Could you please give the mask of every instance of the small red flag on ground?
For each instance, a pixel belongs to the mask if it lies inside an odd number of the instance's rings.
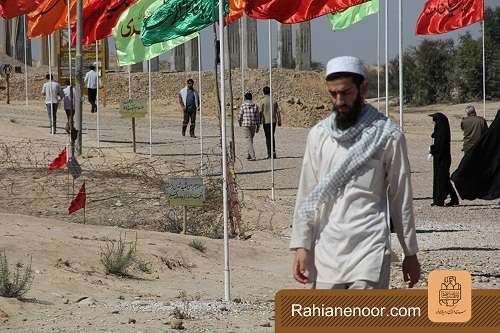
[[[66,166],[67,162],[67,151],[66,146],[59,154],[49,165],[49,170],[54,170],[58,169],[63,168]]]
[[[428,0],[418,19],[416,27],[416,35],[429,35],[445,33],[470,25],[483,20],[484,14],[484,0],[450,0],[446,1],[438,0]]]
[[[85,208],[86,202],[86,194],[85,183],[83,183],[77,195],[72,201],[68,209],[68,213],[71,214],[81,209],[81,208]]]

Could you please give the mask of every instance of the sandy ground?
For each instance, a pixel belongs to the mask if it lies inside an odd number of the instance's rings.
[[[230,240],[231,298],[236,302],[223,303],[223,240],[161,232],[168,208],[162,196],[162,188],[148,185],[137,178],[120,179],[116,174],[90,179],[101,168],[117,168],[123,165],[152,165],[163,171],[199,168],[200,162],[200,140],[180,136],[180,117],[173,107],[158,106],[153,108],[153,157],[149,159],[149,135],[147,118],[137,121],[138,155],[133,155],[130,140],[130,120],[119,119],[115,106],[106,106],[100,118],[100,149],[97,148],[96,119],[85,104],[84,153],[80,161],[89,178],[88,224],[83,225],[81,214],[66,216],[67,197],[64,173],[49,174],[43,168],[67,142],[62,128],[64,115],[60,110],[58,135],[49,135],[46,111],[39,105],[26,105],[15,103],[0,107],[0,142],[2,150],[29,147],[31,159],[20,157],[24,162],[14,167],[0,163],[0,249],[4,249],[11,264],[32,262],[35,278],[32,288],[24,300],[0,298],[0,309],[8,316],[3,319],[0,310],[0,331],[25,332],[173,332],[169,323],[172,311],[177,307],[191,316],[182,323],[188,332],[272,332],[274,324],[273,297],[278,290],[285,288],[303,288],[294,282],[290,272],[292,255],[287,247],[307,128],[279,128],[277,132],[277,159],[275,163],[275,201],[271,200],[270,160],[266,160],[263,132],[256,137],[257,162],[247,162],[241,132],[236,129],[237,155],[236,171],[243,207],[243,220],[249,240]],[[448,113],[452,128],[453,169],[461,158],[461,136],[459,124],[465,105],[438,105],[430,108],[408,108],[405,119],[414,190],[414,201],[423,274],[419,287],[425,288],[428,272],[437,269],[465,269],[472,273],[474,286],[480,288],[498,288],[500,281],[499,269],[500,237],[500,206],[498,201],[464,201],[457,207],[448,208],[430,207],[432,191],[432,163],[426,160],[433,125],[429,113],[439,111]],[[137,255],[151,266],[149,274],[133,268],[128,279],[107,275],[99,261],[99,254],[107,239],[117,239],[126,233],[127,239],[134,239],[136,231],[138,240]],[[205,172],[217,177],[219,170],[218,130],[214,119],[204,120],[204,158]],[[400,262],[393,262],[391,287],[403,288]],[[187,245],[194,239],[201,240],[207,248],[204,254]],[[112,184],[122,189],[124,197],[115,197],[105,192],[112,189]],[[491,121],[500,103],[489,103],[487,118]],[[399,244],[394,240],[394,251],[400,255]],[[134,214],[135,225],[130,225],[130,214]],[[220,225],[220,218],[208,221]]]

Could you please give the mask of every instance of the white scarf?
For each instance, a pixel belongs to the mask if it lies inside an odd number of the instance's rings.
[[[328,132],[332,140],[336,141],[340,146],[349,148],[349,151],[345,158],[332,166],[332,170],[320,180],[306,198],[298,212],[298,217],[301,222],[306,223],[312,221],[319,206],[338,197],[343,191],[348,182],[365,167],[367,162],[379,151],[383,149],[388,142],[389,138],[400,132],[399,128],[395,125],[386,117],[369,104],[365,104],[355,125],[345,130],[338,129],[335,119],[337,115],[334,113],[320,123]]]

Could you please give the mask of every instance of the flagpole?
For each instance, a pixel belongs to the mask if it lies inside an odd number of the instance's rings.
[[[219,35],[220,41],[219,45],[220,59],[220,98],[221,120],[221,128],[222,160],[222,173],[223,195],[223,211],[224,233],[224,298],[226,302],[230,302],[230,280],[229,257],[228,217],[228,207],[227,180],[226,149],[227,151],[226,142],[226,125],[225,102],[225,93],[224,70],[225,57],[224,36],[224,1],[219,0]]]
[[[68,138],[71,146],[71,156],[74,157],[74,149],[72,145],[72,132],[74,129],[74,101],[75,97],[73,93],[72,80],[72,68],[71,45],[71,27],[70,4],[70,0],[67,0],[67,19],[68,23],[67,27],[68,41],[68,56],[69,76],[69,80],[71,107],[71,111],[70,116],[68,122],[69,130],[69,134]],[[69,188],[69,182],[68,184],[68,190]]]
[[[97,143],[99,149],[100,147],[100,122],[99,101],[99,71],[100,73],[99,64],[99,44],[98,46],[99,41],[97,39],[95,42],[95,56],[96,60],[97,80],[97,85],[96,102],[96,106],[97,108],[96,113],[96,117],[97,137]]]
[[[482,60],[483,64],[482,68],[483,72],[483,83],[482,81],[483,87],[483,117],[486,118],[486,68],[485,47],[485,24],[484,17],[482,23],[481,21],[482,29]]]
[[[403,113],[403,93],[404,95],[403,86],[403,38],[402,31],[403,27],[402,18],[402,0],[399,0],[399,102],[400,122],[400,126],[401,130],[404,130]]]
[[[385,113],[388,118],[389,114],[389,76],[388,69],[389,71],[388,60],[388,6],[389,0],[385,0],[385,105]]]
[[[52,92],[52,46],[51,39],[52,33],[49,33],[47,41],[48,39],[49,59],[49,79],[50,85],[49,89],[50,101],[50,122],[51,122],[50,126],[51,130],[51,134],[54,135],[56,130],[53,120],[53,108],[52,97],[53,99]]]
[[[240,59],[241,79],[241,86],[242,100],[244,100],[245,90],[244,71],[243,61],[244,59],[244,49],[243,32],[244,26],[243,22],[243,18],[242,16],[239,20],[240,26]]]
[[[274,183],[275,185],[274,176],[274,142],[273,138],[274,133],[273,128],[274,117],[273,110],[273,100],[272,77],[272,41],[271,20],[268,20],[268,42],[269,46],[268,50],[269,74],[270,98],[270,126],[271,148],[270,152],[271,156],[271,198],[274,202],[275,198],[275,189]]]
[[[203,128],[202,105],[203,98],[202,91],[202,70],[201,47],[201,32],[198,37],[198,73],[199,79],[198,77],[199,83],[198,82],[199,96],[199,102],[200,122],[200,174],[203,175]]]
[[[68,8],[67,12],[68,26],[67,24],[68,36],[68,55],[69,73],[69,77],[70,87],[72,87],[72,75],[71,48],[71,25],[70,6],[70,0],[67,0],[67,8]]]
[[[24,15],[23,18],[23,22],[24,42],[24,56],[25,76],[25,103],[27,107],[28,105],[28,77],[27,58],[27,38],[26,27],[27,29],[26,20],[26,15]]]
[[[131,73],[130,66],[132,65],[128,65],[128,95],[130,101],[131,98]]]
[[[380,7],[377,13],[377,109],[380,110]]]
[[[152,92],[151,67],[151,61],[152,60],[148,59],[148,83],[149,87],[148,96],[148,101],[149,121],[149,156],[151,159],[152,155]]]

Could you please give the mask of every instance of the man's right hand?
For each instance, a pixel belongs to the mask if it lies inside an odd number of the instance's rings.
[[[306,264],[306,261],[308,257],[308,250],[307,250],[303,248],[298,248],[297,250],[296,248],[295,259],[294,257],[292,272],[293,270],[293,276],[296,281],[302,284],[308,283],[309,281],[308,277],[304,275],[306,270],[305,268]]]
[[[182,107],[182,110],[184,113],[187,112],[187,107]]]

